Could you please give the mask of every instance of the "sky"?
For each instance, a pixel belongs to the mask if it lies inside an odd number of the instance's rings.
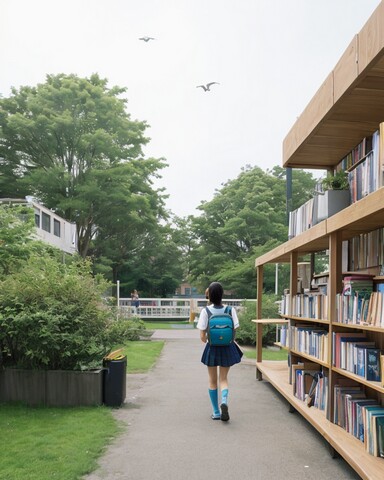
[[[200,214],[197,208],[203,201],[210,201],[223,184],[237,177],[246,165],[257,166],[265,170],[282,165],[282,142],[288,132],[347,47],[355,34],[359,32],[381,0],[86,0],[0,0],[0,95],[7,97],[10,93],[10,88],[44,83],[47,74],[72,73],[85,78],[95,73],[108,80],[108,87],[116,85],[126,88],[127,108],[132,120],[146,121],[149,126],[145,135],[152,140],[143,148],[146,157],[165,158],[168,165],[155,187],[164,187],[169,197],[165,206],[174,214],[181,217]],[[216,81],[208,92],[196,86]],[[156,39],[147,43],[138,39],[143,36],[150,36]]]

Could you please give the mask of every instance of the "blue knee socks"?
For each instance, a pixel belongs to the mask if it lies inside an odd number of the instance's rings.
[[[228,402],[228,389],[223,389],[221,392],[221,404],[227,404]]]
[[[216,418],[216,415],[219,419],[220,415],[220,412],[218,402],[218,389],[213,389],[215,390],[209,389],[209,394],[213,410],[213,414]]]

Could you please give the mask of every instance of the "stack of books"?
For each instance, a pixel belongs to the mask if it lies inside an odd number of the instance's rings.
[[[379,456],[384,458],[384,408],[374,399],[367,398],[363,390],[362,386],[354,385],[334,385],[334,422],[343,428],[348,432],[364,443],[366,451],[373,456]]]
[[[373,291],[373,275],[360,274],[346,275],[343,281],[344,286],[341,294],[337,294],[336,301],[336,318],[338,323],[353,324],[367,324],[370,313],[370,305],[371,295]]]
[[[374,342],[370,341],[363,333],[349,332],[333,332],[333,340],[332,363],[335,367],[346,370],[362,377],[369,381],[379,382],[381,378],[380,356],[381,352],[379,348],[376,347]]]

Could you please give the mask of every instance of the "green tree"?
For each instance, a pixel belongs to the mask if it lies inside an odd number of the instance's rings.
[[[256,285],[255,258],[270,249],[287,240],[286,211],[286,193],[285,170],[278,167],[265,172],[258,167],[246,167],[237,178],[229,181],[216,193],[212,201],[203,203],[199,207],[202,213],[199,217],[195,217],[192,222],[192,229],[197,245],[191,253],[191,275],[201,288],[214,280],[222,281],[226,290],[232,290],[233,294],[241,298],[254,298]],[[293,202],[295,208],[309,197],[315,183],[310,174],[298,170],[293,179],[295,195]],[[266,269],[265,282],[268,291],[273,286],[274,280],[272,269]]]
[[[115,200],[121,208],[115,221],[120,222],[123,209],[130,215],[130,228],[133,234],[135,229],[150,224],[149,218],[162,214],[163,195],[152,188],[152,179],[165,164],[162,159],[142,159],[142,148],[149,140],[143,136],[147,126],[146,122],[132,121],[126,110],[126,100],[121,97],[125,89],[117,87],[107,88],[107,81],[95,74],[88,78],[80,78],[75,75],[47,75],[46,82],[35,87],[24,87],[13,89],[11,97],[0,99],[0,156],[7,166],[6,177],[14,181],[15,187],[24,189],[69,221],[75,222],[77,227],[79,252],[83,258],[88,254],[92,239],[106,229],[105,212],[116,213]]]
[[[26,206],[1,204],[0,207],[0,280],[19,270],[25,262],[34,254],[38,254],[50,248],[33,238],[34,228],[33,210]]]
[[[183,254],[174,238],[175,233],[175,229],[169,225],[160,225],[158,229],[145,237],[142,238],[142,242],[134,252],[127,252],[125,259],[119,266],[117,272],[117,277],[120,281],[120,292],[122,297],[129,297],[131,291],[136,288],[142,297],[163,297],[174,293],[177,287],[181,282],[183,278]],[[97,263],[96,268],[101,267]]]

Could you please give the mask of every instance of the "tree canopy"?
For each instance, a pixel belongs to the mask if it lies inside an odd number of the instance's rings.
[[[229,181],[218,191],[210,202],[205,202],[200,205],[201,215],[192,219],[191,231],[196,243],[191,253],[191,276],[202,288],[214,280],[222,281],[226,289],[241,297],[254,298],[256,282],[255,271],[255,258],[279,244],[287,240],[286,209],[286,193],[285,170],[278,167],[266,172],[258,167],[246,167],[237,178]],[[302,171],[298,171],[294,173],[295,196],[292,201],[295,209],[304,199],[309,198],[315,182],[310,174]],[[273,281],[272,275],[266,275],[266,287],[271,288]]]
[[[126,100],[121,97],[125,89],[117,87],[107,88],[107,81],[94,74],[89,78],[60,74],[47,76],[46,82],[35,87],[24,87],[13,89],[11,97],[0,99],[0,153],[2,168],[1,182],[14,185],[14,191],[31,194],[67,220],[76,223],[79,242],[79,252],[83,258],[88,254],[92,239],[103,234],[114,223],[124,222],[134,236],[136,231],[139,237],[143,230],[155,228],[159,219],[165,216],[163,193],[153,188],[152,180],[165,165],[164,159],[143,159],[141,147],[149,141],[144,135],[147,123],[132,120],[126,110]]]

